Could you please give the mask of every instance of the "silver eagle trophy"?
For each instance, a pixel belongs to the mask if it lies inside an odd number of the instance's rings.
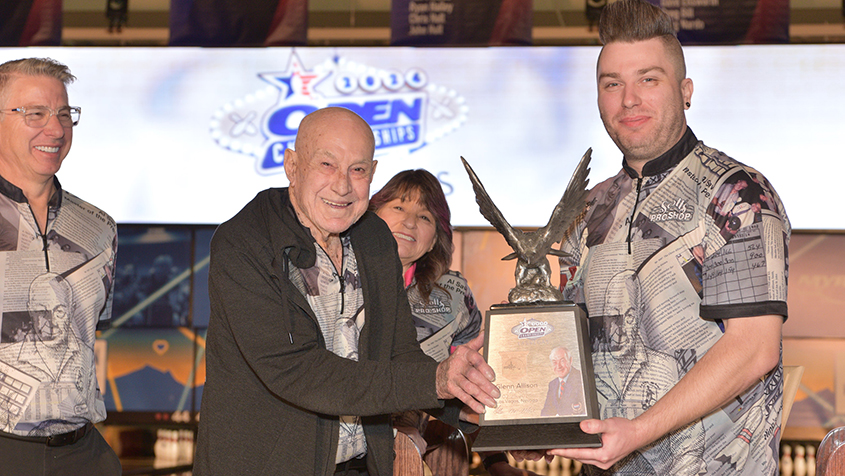
[[[586,151],[574,173],[565,192],[553,212],[548,222],[544,227],[532,232],[523,231],[511,226],[489,196],[478,177],[465,159],[461,159],[472,183],[481,214],[500,232],[514,251],[501,259],[506,260],[517,259],[515,274],[516,286],[509,291],[508,303],[517,304],[539,302],[554,302],[563,301],[563,294],[551,284],[551,270],[547,255],[564,257],[569,255],[557,249],[553,249],[552,245],[560,241],[568,228],[584,209],[588,193],[587,187],[592,148]]]

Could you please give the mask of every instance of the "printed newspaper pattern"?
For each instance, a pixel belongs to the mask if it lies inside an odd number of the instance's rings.
[[[0,214],[3,239],[0,243],[0,331],[0,430],[30,436],[43,436],[69,431],[88,421],[96,423],[105,419],[105,408],[96,380],[93,350],[97,321],[110,319],[116,244],[116,225],[107,214],[65,191],[61,191],[61,207],[51,204],[46,236],[38,234],[33,215],[27,203],[20,203],[0,194]]]
[[[423,298],[415,280],[406,289],[419,345],[424,353],[439,362],[449,357],[453,345],[463,345],[478,335],[483,320],[467,282],[459,272],[450,270],[438,278],[427,300]],[[405,427],[414,428],[421,434],[425,434],[429,419],[429,415],[420,409],[393,414],[393,424],[395,428]]]
[[[361,330],[365,323],[363,295],[356,259],[349,236],[343,236],[342,241],[342,267],[341,274],[337,273],[335,266],[320,245],[315,244],[317,258],[314,267],[301,269],[291,266],[289,273],[291,280],[303,294],[317,317],[327,349],[337,355],[355,361],[359,359],[358,344]],[[343,462],[366,453],[366,442],[360,416],[341,415],[338,446],[336,458],[336,462]]]
[[[564,291],[567,299],[587,303],[595,376],[602,417],[637,417],[667,393],[723,334],[717,319],[731,317],[738,304],[746,315],[786,314],[786,249],[790,227],[779,198],[761,174],[700,143],[677,166],[657,176],[644,178],[638,196],[635,183],[624,171],[592,189],[587,215],[577,230],[566,238],[561,248],[574,256],[561,259],[561,268],[568,282]],[[780,365],[768,377],[727,406],[667,436],[618,463],[610,472],[621,474],[723,475],[746,474],[771,474],[776,470],[782,403],[782,369]]]
[[[458,272],[450,270],[439,278],[427,301],[423,299],[417,287],[412,284],[408,289],[408,297],[417,334],[417,339],[426,355],[440,362],[446,359],[450,355],[452,346],[465,344],[477,336],[481,328],[482,318],[466,280]]]

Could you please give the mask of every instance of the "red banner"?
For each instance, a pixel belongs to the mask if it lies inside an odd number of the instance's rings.
[[[171,0],[170,21],[170,46],[278,46],[305,45],[307,41],[307,21],[308,5],[307,0],[277,0],[271,1],[249,0]]]
[[[0,1],[0,46],[57,46],[61,45],[62,27],[62,0],[24,0],[20,1]]]
[[[391,44],[410,46],[437,45],[530,45],[532,41],[533,13],[533,0],[393,0],[391,14]]]
[[[737,44],[760,43],[789,43],[789,0],[648,0],[652,3],[665,9],[672,17],[678,30],[678,38],[682,44]]]

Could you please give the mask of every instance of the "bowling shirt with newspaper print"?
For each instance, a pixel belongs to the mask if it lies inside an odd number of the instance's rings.
[[[58,179],[53,179],[56,191],[49,201],[45,235],[41,234],[27,200],[19,188],[0,177],[0,307],[0,431],[29,436],[45,436],[67,432],[82,426],[87,422],[97,423],[105,419],[106,411],[96,378],[94,344],[97,325],[111,318],[116,243],[116,225],[110,216],[61,188]]]
[[[459,272],[450,270],[441,276],[437,281],[431,292],[428,300],[423,299],[414,280],[407,290],[415,327],[417,331],[417,339],[425,353],[439,362],[443,361],[450,355],[452,347],[464,344],[476,337],[481,330],[482,318],[466,280]]]
[[[440,362],[448,358],[454,347],[467,343],[477,336],[481,329],[482,317],[466,280],[458,271],[449,270],[438,279],[427,300],[423,299],[415,280],[406,288],[418,341],[423,351],[430,357]],[[428,414],[421,410],[413,410],[392,415],[394,426],[416,428],[420,434],[424,434],[429,418]],[[413,267],[409,272],[413,275]]]
[[[339,274],[335,265],[322,247],[315,242],[316,259],[313,267],[301,269],[290,265],[289,276],[292,282],[307,300],[317,319],[325,341],[326,349],[336,355],[355,361],[359,361],[359,343],[360,333],[366,321],[363,290],[356,256],[352,247],[350,235],[341,236],[342,251],[342,268]],[[339,419],[340,423],[336,463],[341,463],[356,458],[362,457],[367,453],[366,439],[360,415],[341,415]]]
[[[561,259],[561,286],[566,298],[585,306],[588,312],[593,363],[602,418],[639,416],[667,393],[722,336],[724,319],[774,314],[787,317],[787,249],[791,229],[781,201],[767,180],[758,172],[699,142],[689,128],[680,142],[662,156],[645,164],[641,180],[625,163],[620,173],[591,189],[587,213],[574,231],[566,236],[560,248],[573,256]],[[585,468],[588,475],[772,475],[777,473],[782,409],[782,360],[764,379],[718,410],[629,455],[606,472],[594,467]],[[734,210],[743,210],[743,219],[733,215]],[[753,210],[753,219],[747,218],[748,209]]]

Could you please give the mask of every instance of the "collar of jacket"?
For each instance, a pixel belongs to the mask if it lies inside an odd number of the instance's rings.
[[[285,252],[292,264],[298,268],[303,269],[313,267],[316,262],[315,240],[309,229],[301,224],[298,219],[290,199],[288,188],[272,189],[278,193],[278,199],[273,199],[268,202],[270,216],[274,215],[284,223],[285,227],[278,227],[277,222],[267,227],[270,231],[270,238],[273,249],[282,252],[281,257],[277,254],[276,259],[280,259]],[[340,236],[345,236],[350,233],[354,238],[356,229],[376,215],[368,210],[362,217]]]
[[[316,251],[314,245],[314,239],[309,230],[301,224],[297,218],[290,199],[288,188],[272,189],[277,196],[267,202],[269,209],[265,215],[269,219],[266,227],[269,231],[272,249],[276,250],[276,259],[283,258],[285,251],[292,263],[299,268],[310,268],[316,263]],[[285,226],[279,226],[278,221],[282,222]]]
[[[644,177],[657,175],[672,168],[682,161],[695,147],[699,141],[688,126],[686,131],[680,140],[671,148],[666,152],[658,157],[647,162],[642,169],[642,176]],[[623,156],[623,168],[633,180],[639,177],[636,171],[628,165],[627,161]]]

